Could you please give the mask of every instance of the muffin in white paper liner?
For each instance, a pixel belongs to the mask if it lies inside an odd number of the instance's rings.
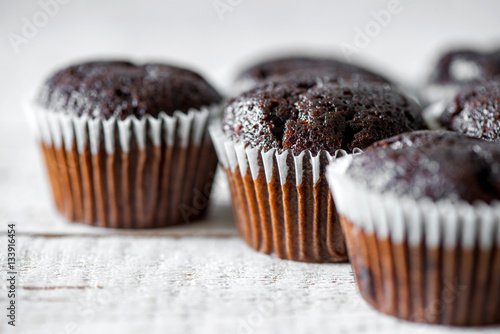
[[[152,228],[187,222],[202,216],[208,205],[199,206],[201,196],[205,197],[202,202],[207,203],[217,162],[215,153],[207,131],[208,124],[211,116],[218,106],[209,106],[199,110],[191,109],[186,113],[177,110],[171,117],[162,111],[157,118],[147,115],[139,119],[132,115],[122,119],[97,117],[92,118],[85,114],[80,116],[57,110],[46,110],[31,97],[24,106],[29,122],[40,145],[46,165],[56,207],[69,221],[114,228]]]
[[[272,149],[267,151],[249,146],[230,138],[222,132],[221,125],[212,125],[209,130],[220,162],[227,174],[229,182],[234,213],[240,235],[255,250],[284,259],[312,262],[341,262],[347,259],[344,241],[334,204],[323,172],[326,165],[335,158],[325,151],[315,155],[306,150],[295,157],[289,149],[282,152]],[[346,155],[346,151],[338,150],[334,156]]]
[[[383,312],[403,319],[420,322],[455,325],[483,325],[500,323],[500,202],[488,204],[481,202],[471,204],[467,202],[435,201],[428,199],[417,200],[386,193],[377,193],[368,189],[361,183],[345,175],[353,156],[346,156],[329,165],[326,174],[345,235],[350,260],[356,275],[359,289],[364,299],[375,308]]]

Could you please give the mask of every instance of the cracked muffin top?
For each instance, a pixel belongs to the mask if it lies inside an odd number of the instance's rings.
[[[124,61],[94,61],[75,65],[62,69],[49,78],[43,86],[38,96],[38,102],[44,107],[52,110],[68,112],[79,116],[85,114],[93,118],[100,117],[108,119],[113,116],[122,119],[130,115],[138,117],[149,115],[157,117],[162,111],[171,116],[176,110],[186,112],[192,108],[198,109],[221,101],[221,96],[198,74],[189,70],[169,65],[152,63],[139,65]]]
[[[462,200],[472,203],[478,199],[488,203],[500,198],[500,145],[469,137],[459,133],[447,131],[419,131],[398,135],[392,138],[380,141],[370,146],[361,154],[353,156],[352,161],[347,170],[346,174],[377,193],[391,193],[397,196],[404,196],[416,199],[429,198],[434,201],[445,199],[452,201]]]
[[[462,133],[472,137],[478,138],[490,141],[500,141],[500,81],[489,81],[465,88],[450,102],[441,117],[441,123],[446,129]]]
[[[287,82],[267,82],[230,100],[225,107],[222,126],[225,133],[229,136],[252,146],[266,149],[291,150],[295,155],[307,149],[314,153],[325,150],[332,154],[340,148],[350,152],[355,148],[364,148],[376,141],[404,132],[412,131],[425,128],[419,105],[396,89],[388,85],[362,84],[343,84],[336,82],[324,82],[320,80],[295,80]]]
[[[321,76],[322,72],[327,72],[330,77],[344,78],[348,81],[364,81],[390,83],[387,79],[379,75],[361,67],[353,65],[329,58],[299,57],[283,57],[281,58],[274,58],[254,65],[244,71],[238,76],[237,80],[246,80],[252,83],[254,86],[268,80],[274,81],[284,76],[292,75],[293,76],[301,76],[312,70]]]

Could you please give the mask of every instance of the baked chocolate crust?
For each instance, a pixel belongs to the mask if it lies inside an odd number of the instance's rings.
[[[491,81],[468,87],[462,90],[447,107],[441,118],[441,123],[446,129],[462,133],[472,137],[478,138],[490,141],[500,141],[500,81]]]
[[[44,107],[55,110],[60,110],[80,116],[86,114],[92,118],[101,117],[108,119],[113,116],[122,119],[130,115],[138,117],[149,115],[156,117],[161,112],[171,115],[178,110],[186,113],[190,108],[198,109],[221,101],[221,96],[199,75],[189,70],[169,65],[152,63],[141,65],[137,65],[124,61],[96,61],[74,65],[60,70],[46,81],[38,97],[39,103]]]
[[[382,76],[361,67],[345,63],[334,59],[328,58],[300,57],[282,57],[280,58],[274,58],[254,65],[245,70],[238,76],[237,80],[248,80],[256,84],[269,80],[274,81],[284,76],[293,75],[301,76],[311,70],[315,71],[319,74],[326,72],[331,76],[349,81],[370,82],[379,82],[390,83],[387,79]]]
[[[417,132],[402,134],[376,143],[366,149],[364,154],[354,156],[352,162],[347,171],[348,176],[360,182],[376,192],[381,193],[387,192],[400,196],[404,196],[416,199],[429,198],[435,201],[445,199],[453,201],[463,200],[472,203],[479,200],[489,203],[500,198],[500,147],[496,144],[469,137],[455,132],[443,131],[417,131]]]
[[[291,149],[296,155],[307,149],[314,153],[324,150],[333,153],[340,148],[350,152],[355,148],[364,148],[376,141],[390,137],[396,134],[424,128],[420,106],[396,89],[387,85],[363,84],[343,84],[336,82],[325,82],[317,78],[282,82],[268,82],[229,101],[225,109],[223,119],[223,129],[226,134],[235,139],[266,150],[274,148],[281,150]]]

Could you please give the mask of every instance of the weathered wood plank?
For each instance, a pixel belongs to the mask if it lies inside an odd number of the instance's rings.
[[[19,298],[19,330],[28,333],[184,333],[330,333],[334,332],[357,333],[471,333],[466,329],[425,326],[403,322],[380,314],[372,310],[359,296],[349,264],[310,264],[279,260],[252,251],[238,238],[187,237],[183,238],[123,236],[82,237],[73,235],[48,238],[41,236],[22,236],[18,238]],[[481,333],[498,333],[500,327],[483,329]],[[3,289],[0,293],[0,306],[6,302],[6,295]],[[0,250],[0,264],[6,263],[5,252]],[[0,238],[0,246],[3,250],[4,241]],[[5,323],[0,322],[0,328],[5,329]]]

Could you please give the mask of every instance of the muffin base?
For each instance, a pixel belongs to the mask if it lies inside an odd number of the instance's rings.
[[[453,249],[449,249],[442,245],[433,248],[426,246],[424,241],[416,245],[410,245],[407,240],[395,244],[388,238],[379,239],[375,233],[366,233],[364,229],[341,214],[340,219],[346,239],[350,261],[356,275],[358,286],[362,296],[372,307],[386,314],[407,320],[426,323],[465,326],[500,324],[500,248],[498,244],[487,250],[477,246],[470,248],[459,245]]]
[[[79,116],[59,111],[47,110],[32,101],[25,104],[25,110],[43,154],[56,208],[68,221],[103,227],[120,228],[152,228],[190,222],[203,216],[208,208],[209,198],[217,163],[215,151],[207,131],[210,115],[215,113],[219,106],[204,107],[200,110],[192,109],[185,113],[178,111],[171,116],[161,112],[158,118],[147,115],[138,120],[134,115],[119,119],[90,118],[86,115]]]
[[[234,213],[239,233],[246,243],[257,251],[269,254],[273,254],[282,259],[310,262],[340,262],[348,260],[341,229],[337,216],[332,198],[328,193],[328,189],[324,177],[314,185],[310,182],[304,182],[299,186],[292,185],[290,181],[282,186],[276,176],[268,184],[263,174],[254,181],[249,173],[242,177],[238,167],[234,172],[226,168],[231,191]]]
[[[206,212],[217,161],[213,147],[207,137],[200,146],[190,146],[186,148],[164,145],[160,146],[148,145],[142,149],[132,144],[129,152],[117,151],[108,154],[104,149],[93,155],[88,148],[79,154],[76,145],[69,151],[62,147],[56,148],[52,145],[40,144],[46,165],[56,209],[68,220],[102,227],[121,228],[152,228],[190,222],[203,216]]]
[[[231,139],[224,134],[220,126],[213,126],[209,129],[220,162],[226,172],[230,187],[233,210],[239,233],[246,243],[259,252],[274,255],[282,259],[309,262],[342,262],[347,260],[347,253],[343,236],[333,200],[323,171],[325,166],[334,159],[328,152],[322,151],[314,156],[307,150],[295,157],[290,151],[278,152],[274,149],[266,151],[244,145]]]

